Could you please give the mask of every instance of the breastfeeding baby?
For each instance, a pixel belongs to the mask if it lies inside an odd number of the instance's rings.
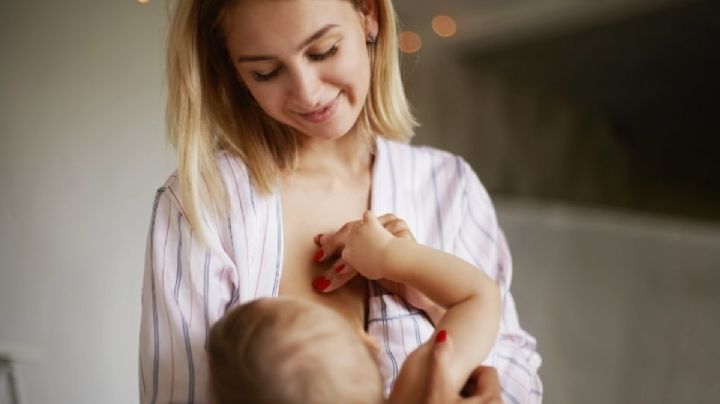
[[[366,212],[361,221],[353,223],[342,256],[343,260],[359,273],[371,280],[386,279],[415,288],[446,310],[436,324],[436,334],[407,357],[388,398],[383,396],[384,386],[376,356],[377,347],[366,334],[358,332],[340,315],[322,305],[295,298],[264,298],[241,305],[229,311],[211,329],[208,345],[211,395],[217,404],[242,403],[262,404],[399,403],[427,403],[431,393],[428,389],[433,354],[439,344],[453,344],[447,352],[443,377],[452,392],[460,392],[471,373],[488,355],[495,339],[499,325],[500,305],[499,292],[495,282],[479,269],[452,255],[417,243],[410,238],[396,236],[385,228],[372,213]]]

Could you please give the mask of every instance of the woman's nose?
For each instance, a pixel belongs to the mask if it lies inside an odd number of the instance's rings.
[[[322,101],[320,97],[322,89],[322,83],[317,72],[312,69],[299,69],[292,77],[292,84],[290,88],[291,94],[291,98],[298,108],[303,112],[309,112],[313,111],[321,106]]]

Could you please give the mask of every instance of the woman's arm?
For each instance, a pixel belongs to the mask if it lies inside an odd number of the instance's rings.
[[[484,269],[499,287],[501,298],[501,322],[497,340],[492,353],[483,364],[497,368],[500,379],[504,401],[527,404],[541,403],[543,394],[543,385],[538,373],[541,362],[535,339],[521,327],[511,290],[513,275],[513,264],[509,247],[502,230],[499,225],[491,199],[475,173],[467,162],[459,160],[459,176],[462,180],[464,200],[457,211],[452,211],[453,215],[464,215],[451,248],[452,253]]]
[[[428,394],[427,399],[424,404],[502,404],[502,395],[497,370],[491,367],[479,366],[474,369],[462,390],[461,396],[458,396],[457,392],[450,389],[451,383],[447,369],[452,365],[449,361],[454,350],[452,337],[448,336],[444,342],[437,342],[432,346],[431,363],[429,367]]]
[[[139,342],[139,386],[141,403],[183,403],[207,401],[207,370],[205,346],[208,329],[223,313],[227,304],[233,300],[235,270],[230,260],[220,251],[204,247],[197,240],[183,214],[174,192],[169,185],[158,190],[155,200],[147,249],[142,296],[142,312]]]
[[[498,290],[493,281],[481,271],[464,261],[447,253],[424,246],[408,239],[396,238],[382,227],[375,217],[367,212],[362,223],[353,226],[343,253],[343,259],[369,279],[385,278],[397,282],[413,286],[439,304],[446,307],[447,311],[436,327],[450,334],[458,347],[451,355],[449,371],[453,389],[459,392],[471,372],[487,355],[495,339],[499,320],[499,297]],[[407,358],[390,399],[401,397],[398,402],[421,402],[427,393],[417,386],[426,386],[427,366],[416,365],[427,361],[429,353],[428,342]]]

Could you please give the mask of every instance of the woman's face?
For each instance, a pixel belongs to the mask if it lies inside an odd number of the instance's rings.
[[[226,27],[228,51],[240,79],[247,87],[261,108],[271,117],[309,136],[324,139],[335,139],[344,135],[353,127],[363,107],[368,92],[370,76],[369,58],[365,38],[366,16],[352,6],[350,2],[337,0],[244,0],[230,11]]]

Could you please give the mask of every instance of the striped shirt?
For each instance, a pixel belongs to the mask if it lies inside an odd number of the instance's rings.
[[[174,174],[156,194],[148,242],[142,297],[142,317],[140,334],[139,385],[141,403],[204,403],[208,401],[208,368],[205,351],[210,327],[232,306],[261,297],[277,296],[282,269],[283,243],[282,217],[279,194],[262,195],[254,190],[247,170],[241,160],[224,151],[218,155],[218,167],[230,197],[228,219],[205,221],[209,231],[207,244],[198,243],[183,213],[179,198],[177,179]],[[520,327],[513,299],[509,291],[512,274],[511,257],[488,194],[469,165],[459,157],[431,148],[405,145],[378,138],[372,177],[371,210],[376,214],[393,213],[406,221],[418,242],[455,254],[487,272],[497,283],[501,291],[502,311],[499,335],[493,348],[484,363],[497,368],[501,382],[503,400],[508,403],[541,403],[542,384],[537,374],[541,361],[533,338]],[[423,314],[369,280],[368,334],[379,343],[381,370],[389,391],[406,357],[433,334],[433,327]]]

